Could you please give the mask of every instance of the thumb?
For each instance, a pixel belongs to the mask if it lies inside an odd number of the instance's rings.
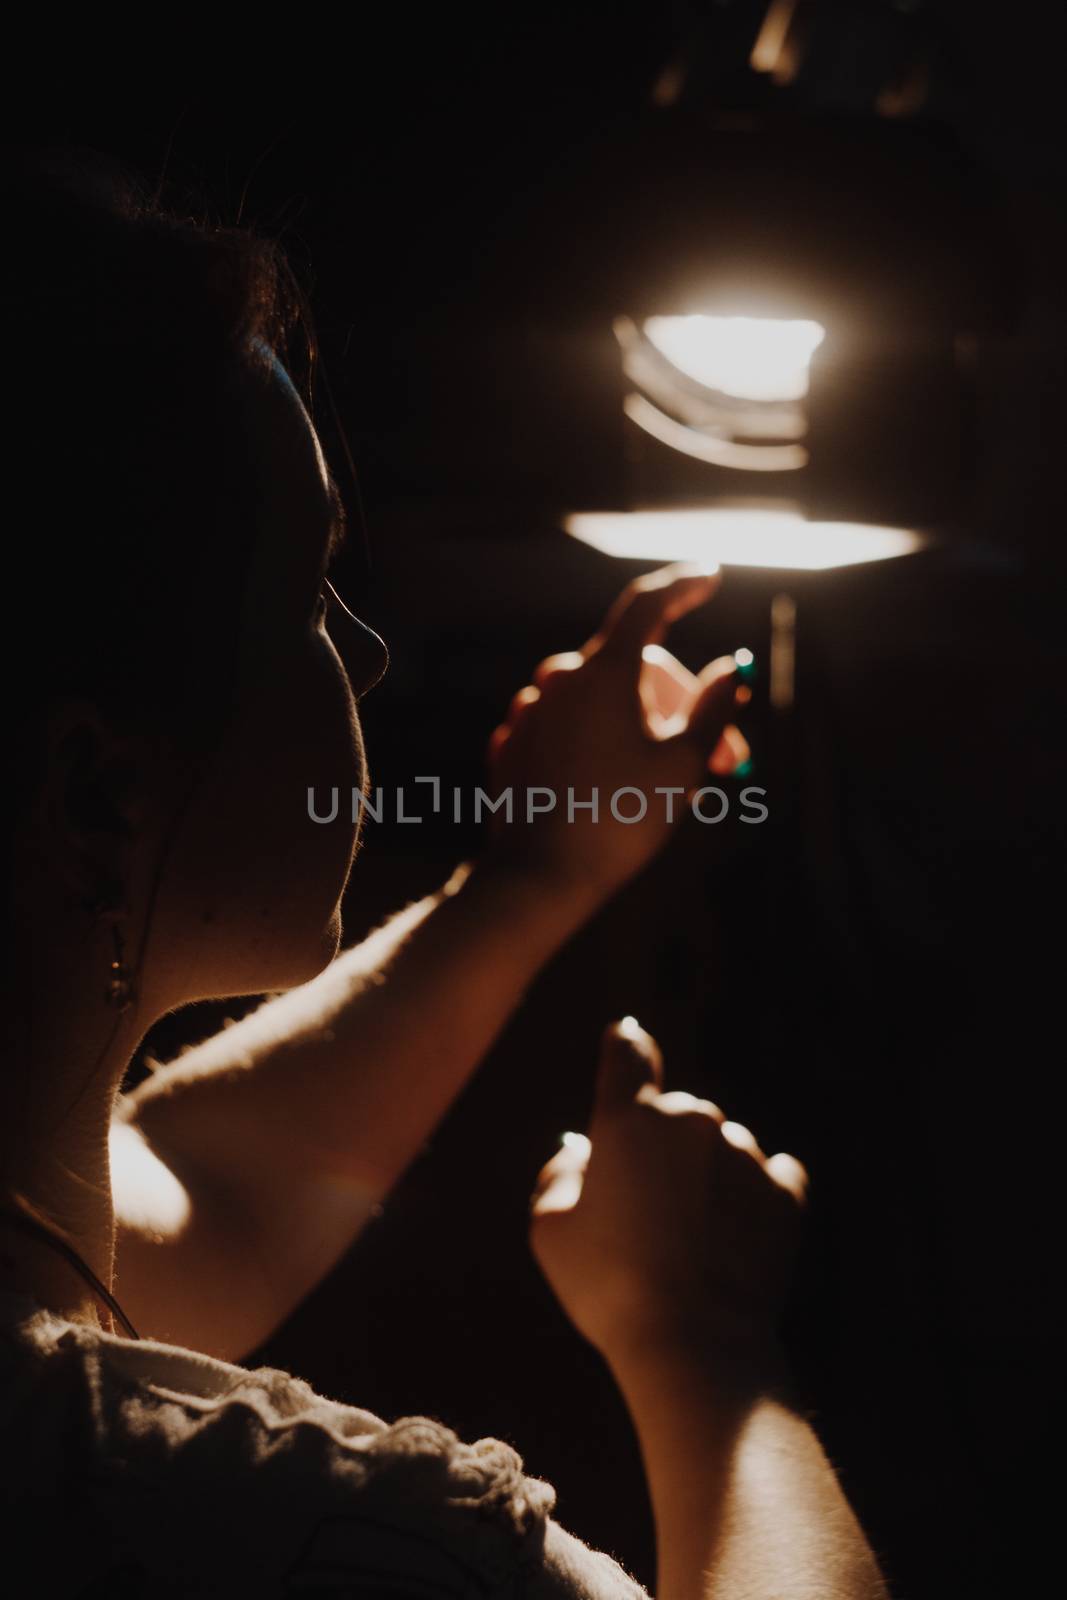
[[[540,1170],[531,1199],[532,1216],[539,1217],[551,1213],[565,1213],[572,1210],[580,1198],[585,1172],[591,1151],[591,1143],[585,1135],[566,1132],[562,1137],[560,1151]]]
[[[706,757],[715,750],[735,711],[735,697],[738,684],[736,666],[732,655],[717,659],[704,668],[699,676],[699,686],[690,707],[686,727],[672,737],[668,742],[698,750],[702,757]]]
[[[595,1090],[594,1121],[626,1109],[644,1087],[658,1090],[662,1087],[663,1071],[662,1057],[655,1041],[630,1015],[606,1028],[602,1039],[601,1052]]]

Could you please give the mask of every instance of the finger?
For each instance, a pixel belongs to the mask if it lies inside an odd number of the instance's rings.
[[[804,1166],[794,1157],[784,1152],[779,1152],[768,1159],[765,1164],[765,1170],[768,1176],[781,1187],[786,1190],[802,1205],[806,1200],[809,1184],[808,1174]]]
[[[686,563],[658,570],[634,581],[618,597],[601,628],[586,645],[582,655],[589,657],[596,655],[605,660],[617,660],[638,667],[643,647],[658,642],[670,623],[698,605],[708,601],[719,585],[718,572],[709,573]]]
[[[673,736],[677,742],[692,745],[705,755],[717,748],[733,712],[736,686],[736,667],[732,656],[724,656],[710,663],[699,675],[699,689],[689,711],[685,727]]]
[[[642,1088],[660,1089],[662,1083],[662,1059],[656,1041],[631,1017],[626,1017],[604,1031],[595,1092],[594,1119],[629,1108]]]
[[[576,1204],[580,1196],[591,1147],[590,1141],[581,1134],[565,1134],[563,1146],[539,1173],[531,1200],[531,1210],[534,1215],[543,1215],[550,1212],[568,1211]]]
[[[540,662],[535,669],[533,675],[533,684],[540,689],[553,677],[565,672],[573,671],[583,664],[585,658],[580,651],[569,651],[551,655]]]
[[[680,1115],[690,1113],[700,1113],[722,1126],[725,1120],[723,1111],[712,1102],[683,1091],[670,1091],[656,1095],[654,1102],[656,1109],[668,1115]]]
[[[576,1171],[583,1171],[587,1165],[592,1147],[588,1136],[573,1132],[566,1132],[560,1136],[560,1147],[541,1169],[535,1182],[534,1195],[538,1195],[561,1175]]]
[[[699,679],[661,645],[646,645],[643,650],[639,687],[646,715],[653,732],[665,737],[670,732],[673,720],[686,714],[700,688]]]
[[[723,730],[722,736],[708,761],[709,770],[718,775],[731,775],[741,764],[751,759],[751,750],[745,737],[735,725],[727,725]]]
[[[751,1155],[763,1163],[765,1158],[754,1135],[747,1127],[739,1123],[727,1120],[722,1123],[720,1130],[724,1139],[736,1149]]]
[[[488,753],[490,760],[495,758],[510,736],[511,729],[505,724],[501,724],[494,729],[490,736],[488,746]]]
[[[540,690],[532,685],[528,685],[516,692],[510,703],[506,718],[507,724],[513,724],[529,706],[535,703],[540,697]]]

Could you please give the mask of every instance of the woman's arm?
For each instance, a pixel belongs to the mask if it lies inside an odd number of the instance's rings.
[[[788,1386],[776,1364],[757,1366],[698,1343],[666,1345],[615,1361],[613,1370],[638,1432],[657,1531],[657,1595],[663,1600],[886,1600],[887,1591],[869,1546],[814,1433],[788,1397]]]
[[[589,912],[581,896],[547,892],[535,879],[490,859],[458,870],[444,889],[408,908],[302,988],[277,997],[155,1073],[121,1103],[112,1142],[113,1187],[119,1224],[117,1292],[136,1326],[161,1338],[233,1359],[260,1344],[333,1266],[424,1143],[501,1029],[537,971]]]
[[[532,1244],[542,1268],[575,1326],[602,1352],[627,1402],[642,1446],[656,1526],[659,1600],[884,1600],[886,1592],[876,1562],[814,1435],[791,1401],[773,1327],[790,1266],[807,1181],[802,1166],[784,1153],[766,1159],[749,1131],[724,1120],[719,1108],[681,1092],[662,1093],[662,1063],[653,1040],[630,1020],[605,1035],[590,1142],[573,1136],[544,1170],[534,1199]]]
[[[584,649],[544,661],[492,739],[489,780],[493,795],[512,789],[516,820],[499,822],[490,849],[477,866],[462,868],[442,891],[410,908],[307,985],[276,999],[156,1074],[125,1101],[113,1149],[120,1230],[116,1288],[135,1323],[163,1337],[233,1358],[260,1343],[331,1268],[416,1154],[494,1041],[540,967],[606,898],[656,855],[685,807],[664,803],[663,787],[679,795],[701,783],[711,757],[744,754],[724,736],[735,701],[731,661],[718,661],[696,678],[660,649],[646,665],[644,648],[661,639],[670,622],[714,593],[713,577],[668,568],[632,582]],[[639,788],[648,798],[647,817],[634,825],[613,817],[609,797],[620,787]],[[526,788],[554,791],[558,807],[533,823],[526,821]],[[156,1190],[185,1200],[147,1220],[146,1186],[154,1169]],[[567,793],[584,802],[594,789],[603,797],[597,818],[584,805],[568,816]]]

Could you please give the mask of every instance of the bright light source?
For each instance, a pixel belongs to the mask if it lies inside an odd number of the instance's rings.
[[[923,547],[923,537],[912,530],[855,523],[809,521],[797,512],[736,509],[685,509],[671,510],[572,514],[563,521],[567,533],[610,556],[663,562],[696,561],[710,571],[719,566],[820,570],[866,563],[909,554]]]
[[[635,393],[624,397],[623,411],[638,427],[670,448],[706,463],[745,471],[796,471],[808,463],[808,450],[797,444],[755,445],[737,442],[708,431],[701,431],[677,421],[657,408],[642,395]]]
[[[763,402],[799,400],[807,394],[811,357],[825,336],[825,329],[815,321],[698,315],[655,316],[644,321],[643,332],[647,339],[677,370],[706,388],[741,399]]]

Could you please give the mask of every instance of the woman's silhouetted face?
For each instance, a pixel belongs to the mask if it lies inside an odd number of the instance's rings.
[[[182,818],[153,919],[147,957],[162,950],[179,988],[191,997],[287,988],[318,973],[336,953],[340,936],[340,902],[358,839],[351,797],[367,780],[356,702],[381,676],[388,660],[384,643],[333,597],[325,581],[335,511],[327,469],[311,421],[282,367],[275,361],[269,374],[243,369],[233,374],[234,417],[247,435],[252,467],[249,504],[257,532],[245,593],[232,618],[240,653],[232,722]],[[332,789],[339,790],[338,817],[331,823],[317,823],[309,815],[308,791],[314,791],[319,815],[329,815]]]

